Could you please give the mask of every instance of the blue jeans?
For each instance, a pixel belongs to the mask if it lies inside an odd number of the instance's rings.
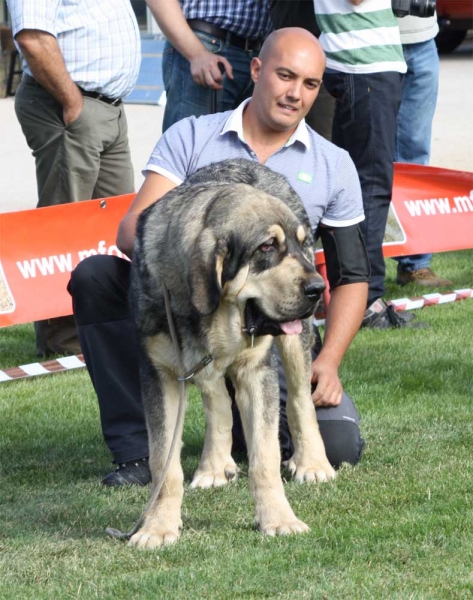
[[[223,89],[217,92],[217,102],[214,108],[215,91],[208,87],[201,86],[194,82],[190,70],[190,63],[167,41],[163,53],[162,66],[163,80],[166,93],[166,104],[163,121],[163,132],[176,122],[188,116],[200,116],[216,112],[221,112],[234,109],[245,99],[251,95],[253,87],[250,71],[251,59],[259,54],[255,51],[247,51],[231,45],[208,34],[198,31],[194,31],[207,50],[226,58],[232,64],[234,80],[224,76]]]
[[[408,69],[404,79],[402,98],[397,123],[395,161],[428,165],[430,157],[432,124],[437,101],[439,73],[439,60],[435,42],[432,38],[426,42],[404,45],[403,50]],[[420,254],[395,258],[398,262],[400,269],[410,272],[430,266],[432,254]]]
[[[402,75],[397,72],[386,72],[367,74],[350,74],[326,69],[323,80],[328,91],[336,100],[332,132],[332,141],[349,152],[358,172],[362,191],[365,220],[360,224],[365,240],[371,271],[369,282],[368,306],[384,295],[385,265],[382,246],[392,193],[393,165],[395,147],[396,121],[402,90]]]

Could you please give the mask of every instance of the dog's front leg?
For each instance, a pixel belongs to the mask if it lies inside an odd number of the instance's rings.
[[[176,380],[166,376],[162,376],[154,381],[148,381],[148,385],[142,387],[143,391],[149,439],[150,459],[150,466],[152,477],[151,497],[162,476],[170,450],[173,436],[177,437],[172,457],[158,496],[148,507],[144,517],[143,524],[136,534],[131,537],[130,544],[140,548],[152,549],[167,544],[175,542],[179,537],[182,526],[181,511],[183,492],[183,473],[180,461],[180,455],[182,444],[182,424],[175,432],[178,414],[179,396],[178,384]]]
[[[199,465],[191,484],[191,488],[204,488],[221,486],[236,478],[238,469],[231,455],[232,439],[232,419],[231,400],[226,387],[224,378],[221,377],[214,381],[207,381],[203,379],[201,385],[202,398],[206,417],[206,430],[204,447]]]
[[[250,485],[255,504],[255,523],[259,530],[268,535],[280,535],[306,532],[310,528],[296,517],[285,495],[280,472],[280,452],[278,440],[279,398],[277,375],[275,370],[262,367],[257,370],[248,371],[234,379],[236,391],[236,401],[241,415],[248,451]]]
[[[304,333],[300,335],[287,335],[279,336],[276,341],[287,382],[287,414],[289,426],[295,450],[293,456],[285,464],[293,475],[296,481],[325,481],[335,478],[336,473],[327,458],[323,441],[321,437],[311,396],[310,376],[311,372],[311,362],[309,324],[304,322]]]

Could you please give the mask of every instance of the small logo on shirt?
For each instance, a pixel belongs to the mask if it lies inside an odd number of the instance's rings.
[[[309,174],[302,171],[300,171],[297,176],[297,178],[301,181],[305,183],[309,183],[309,185],[312,181],[312,176]]]

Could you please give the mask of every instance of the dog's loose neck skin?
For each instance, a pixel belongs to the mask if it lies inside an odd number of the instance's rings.
[[[207,367],[206,372],[213,371],[222,375],[227,372],[229,366],[258,365],[266,356],[272,343],[272,336],[262,336],[254,339],[254,343],[251,342],[251,338],[242,331],[242,316],[239,309],[235,304],[223,301],[212,319],[212,325],[207,335],[207,346],[214,359],[213,363]]]

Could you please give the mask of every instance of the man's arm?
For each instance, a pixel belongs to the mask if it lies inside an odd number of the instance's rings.
[[[335,228],[322,225],[318,228],[325,254],[328,280],[332,289],[332,293],[327,312],[324,343],[319,355],[312,365],[312,382],[316,382],[317,386],[312,396],[315,406],[331,406],[340,404],[342,396],[342,388],[338,375],[338,369],[343,357],[360,326],[366,309],[370,268],[362,233],[358,224]]]
[[[332,292],[326,318],[324,342],[321,351],[312,365],[312,382],[317,384],[312,397],[315,406],[335,406],[340,404],[342,396],[342,386],[338,374],[338,370],[343,357],[361,324],[366,307],[368,292],[368,284],[361,282],[337,286]]]
[[[190,63],[192,77],[197,84],[215,89],[222,89],[223,76],[218,65],[223,65],[226,75],[233,80],[232,67],[226,58],[214,54],[206,49],[187,23],[178,0],[145,0],[162,31],[168,40]]]
[[[15,38],[35,80],[53,96],[63,106],[63,121],[67,125],[74,121],[79,115],[83,107],[83,97],[78,87],[71,78],[66,68],[61,51],[56,39],[53,35],[42,31],[30,29],[22,29]]]
[[[176,187],[176,183],[165,177],[152,171],[148,171],[145,180],[125,215],[120,223],[117,236],[117,247],[131,259],[138,217],[143,210],[164,196],[167,192]]]

